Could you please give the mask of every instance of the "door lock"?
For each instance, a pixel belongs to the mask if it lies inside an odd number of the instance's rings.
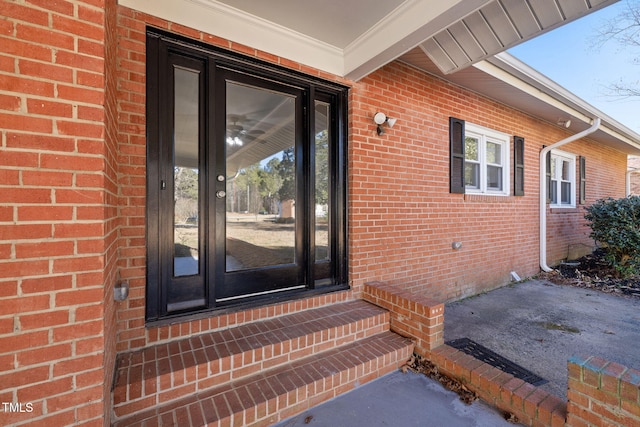
[[[220,199],[224,198],[226,196],[226,192],[224,190],[220,190],[216,192],[216,197]]]

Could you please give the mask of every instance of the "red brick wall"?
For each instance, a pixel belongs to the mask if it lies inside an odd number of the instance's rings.
[[[438,79],[399,62],[394,62],[358,82],[343,81],[351,86],[349,112],[349,225],[350,277],[355,296],[359,295],[365,282],[379,280],[424,293],[435,300],[446,301],[469,295],[507,283],[513,270],[524,278],[538,273],[538,157],[542,146],[552,144],[570,135],[565,129],[544,123],[520,112]],[[145,251],[144,247],[145,163],[145,28],[147,24],[329,79],[337,78],[289,61],[203,33],[120,7],[119,12],[119,72],[121,203],[122,228],[121,273],[132,285],[130,298],[118,307],[118,350],[141,347],[149,343],[242,321],[249,313],[195,321],[159,328],[144,329]],[[512,135],[525,136],[525,197],[495,197],[449,194],[448,165],[448,116],[453,116]],[[587,156],[588,177],[587,197],[591,201],[618,189],[624,168],[617,171],[617,176],[607,177],[625,155],[581,141],[563,148]],[[572,213],[552,211],[549,219],[550,259],[564,258],[569,243],[590,243],[587,229],[570,241],[567,231],[582,222],[582,208],[575,208]],[[371,118],[377,110],[399,119],[396,125],[380,137]],[[450,247],[455,240],[463,243],[462,249],[455,251]],[[563,233],[562,239],[556,238],[559,227]],[[596,181],[606,177],[601,186]]]
[[[28,412],[0,412],[0,424],[59,425],[102,425],[110,382],[109,373],[113,364],[114,332],[109,320],[115,312],[110,304],[110,285],[115,275],[117,200],[115,134],[104,122],[114,120],[115,112],[113,98],[105,112],[105,7],[102,0],[53,1],[33,0],[28,2],[1,0],[0,5],[0,168],[0,402],[19,404]],[[115,0],[109,0],[109,9],[114,12]]]
[[[350,222],[352,278],[354,282],[378,280],[424,290],[433,298],[444,300],[455,299],[506,283],[512,270],[524,278],[538,273],[538,236],[539,152],[544,145],[550,145],[568,136],[568,131],[536,120],[522,113],[424,74],[403,64],[393,63],[356,84],[352,95],[352,149],[350,153],[351,183],[351,213]],[[448,194],[448,116],[453,116],[512,135],[525,137],[525,197],[497,197]],[[587,202],[608,195],[623,195],[625,154],[581,140],[562,149],[587,157]],[[548,218],[548,258],[554,262],[566,257],[568,245],[592,244],[584,224],[582,206],[574,209],[553,209]],[[377,136],[370,118],[378,110],[399,119],[396,125],[381,137]],[[450,247],[453,241],[462,242],[462,249],[455,251]]]
[[[105,278],[103,292],[104,314],[104,327],[103,394],[105,402],[110,402],[111,387],[114,375],[116,350],[116,332],[117,308],[113,295],[113,287],[119,279],[119,257],[122,251],[119,230],[121,226],[122,216],[119,212],[120,208],[120,192],[118,187],[119,161],[118,132],[117,47],[117,0],[106,0],[105,5],[105,71],[104,75],[105,95],[104,111],[105,115],[105,200]],[[103,404],[104,425],[110,425],[111,408],[109,404]]]
[[[537,247],[538,153],[541,147],[566,137],[569,133],[395,61],[359,82],[349,82],[278,57],[116,6],[115,0],[0,2],[0,122],[0,402],[31,403],[33,411],[25,414],[1,414],[1,423],[41,421],[51,425],[108,423],[108,396],[115,352],[248,320],[360,296],[365,281],[382,280],[440,301],[451,300],[506,283],[512,270],[525,277],[538,272]],[[316,299],[148,329],[144,326],[145,286],[145,24],[152,25],[325,78],[352,85],[349,116],[349,222],[350,276],[353,292],[320,297]],[[448,119],[449,115],[526,139],[525,197],[492,197],[448,194]],[[582,141],[564,149],[587,155],[588,200],[624,191],[623,175],[609,176],[625,156]],[[580,208],[570,213],[551,212],[550,258],[558,258],[570,241],[555,238],[581,221]],[[371,117],[378,110],[400,120],[384,136],[377,136]],[[126,279],[132,287],[128,301],[113,303],[113,284]],[[463,243],[461,250],[451,250],[453,240]]]
[[[350,225],[352,278],[355,285],[374,279],[423,291],[436,300],[451,300],[508,282],[510,270],[524,277],[537,273],[537,251],[530,250],[537,241],[537,218],[531,215],[537,204],[537,152],[556,130],[548,128],[543,137],[533,129],[546,127],[532,118],[470,92],[432,77],[401,63],[392,63],[355,85],[352,97],[352,149],[350,153],[351,183],[351,212]],[[448,174],[449,169],[448,124],[449,115],[513,135],[524,136],[526,141],[525,165],[525,197],[496,197],[450,194]],[[398,119],[396,125],[383,136],[377,136],[370,117],[378,110]],[[451,246],[454,241],[462,242],[462,248],[454,251]]]
[[[145,128],[145,78],[144,51],[145,31],[143,23],[131,19],[121,13],[122,8],[118,6],[117,23],[118,46],[116,54],[118,67],[116,77],[118,112],[118,156],[120,177],[119,182],[119,213],[121,220],[120,234],[119,271],[121,278],[129,282],[130,290],[128,300],[118,303],[117,320],[117,349],[122,349],[122,342],[135,341],[134,347],[144,344],[138,337],[144,335],[145,237],[145,165],[146,161]]]

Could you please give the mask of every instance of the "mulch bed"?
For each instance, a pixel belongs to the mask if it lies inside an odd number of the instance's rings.
[[[402,372],[410,371],[423,374],[430,378],[435,380],[442,384],[445,388],[458,394],[461,401],[468,405],[472,404],[476,400],[478,399],[478,395],[459,381],[441,373],[436,365],[419,355],[414,353],[411,358],[402,368]],[[502,410],[502,415],[504,419],[512,423],[519,423],[518,418],[513,414]]]
[[[402,368],[403,372],[409,370],[414,372],[423,374],[441,383],[445,388],[458,394],[464,403],[469,404],[478,399],[478,397],[476,393],[470,390],[460,382],[445,375],[439,372],[438,367],[426,359],[419,355],[414,353],[411,358]]]
[[[575,261],[559,265],[552,272],[546,273],[541,273],[538,277],[560,285],[567,285],[596,290],[606,293],[635,298],[640,298],[640,276],[636,276],[627,278],[619,278],[613,268],[609,266],[604,257],[604,250],[598,249],[591,254],[583,257]]]

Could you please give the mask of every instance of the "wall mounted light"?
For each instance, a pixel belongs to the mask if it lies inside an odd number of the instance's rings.
[[[373,120],[377,125],[377,134],[380,135],[384,134],[384,129],[382,126],[385,122],[389,128],[393,127],[397,120],[398,119],[387,117],[384,113],[380,112],[377,112],[374,116]]]
[[[118,283],[117,282],[113,289],[114,291],[114,300],[117,301],[122,301],[126,300],[129,294],[129,284],[126,280]]]

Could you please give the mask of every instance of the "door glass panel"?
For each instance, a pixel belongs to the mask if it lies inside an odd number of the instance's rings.
[[[226,176],[226,271],[234,271],[295,263],[296,200],[295,139],[295,97],[285,94],[231,82],[226,82],[227,96],[226,105],[227,119],[225,140]]]
[[[198,155],[199,127],[199,73],[194,71],[176,67],[174,72],[175,86],[174,135],[174,186],[174,277],[195,275],[199,274],[199,218],[199,159]]]
[[[315,257],[316,261],[330,260],[329,233],[330,214],[329,203],[330,198],[329,177],[329,150],[330,138],[329,127],[330,107],[327,103],[316,101],[315,104]]]

